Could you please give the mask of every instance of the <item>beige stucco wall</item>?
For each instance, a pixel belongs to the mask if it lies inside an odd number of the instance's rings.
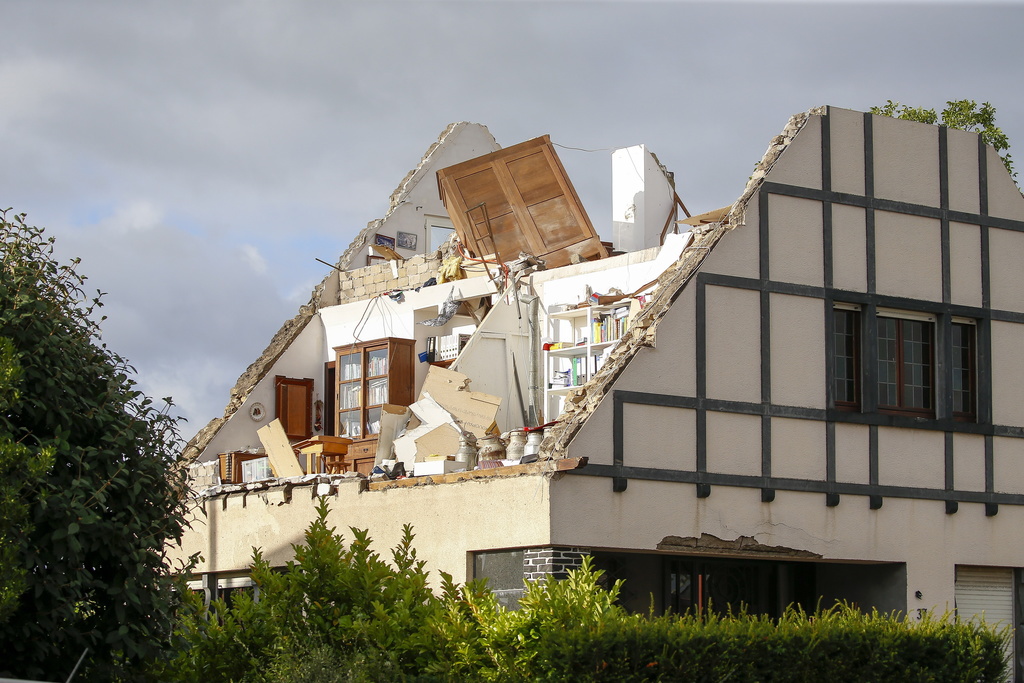
[[[941,302],[942,296],[941,241],[940,224],[938,220],[883,211],[875,211],[875,218],[877,291],[882,294]]]
[[[197,551],[203,556],[196,572],[227,572],[245,570],[251,562],[253,547],[261,548],[270,565],[279,566],[292,558],[292,544],[300,543],[310,522],[316,517],[317,492],[325,494],[331,509],[329,523],[350,540],[349,528],[368,529],[376,551],[386,558],[400,539],[404,523],[412,524],[416,535],[414,544],[419,558],[424,560],[436,586],[440,570],[451,574],[459,583],[468,579],[468,553],[475,550],[548,545],[550,538],[547,513],[551,481],[548,475],[531,475],[361,492],[359,480],[344,480],[332,487],[303,485],[293,487],[289,501],[282,485],[263,491],[223,494],[202,501],[203,512],[198,509],[182,548],[173,550],[174,558],[185,558]]]
[[[939,206],[939,176],[938,127],[875,115],[872,125],[875,195],[883,198],[930,206]]]

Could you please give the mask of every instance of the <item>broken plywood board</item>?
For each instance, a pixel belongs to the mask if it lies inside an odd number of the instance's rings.
[[[275,419],[271,422],[257,430],[257,434],[265,450],[275,476],[282,478],[303,476],[303,472],[300,466],[279,419]]]
[[[435,455],[444,457],[453,456],[460,448],[460,432],[450,424],[441,424],[415,439],[416,453],[415,461],[420,462],[428,460]]]
[[[430,366],[419,397],[429,396],[455,419],[464,430],[472,432],[478,438],[484,436],[493,425],[501,403],[501,398],[480,392],[473,392],[468,389],[471,380],[467,375],[448,369],[435,366]]]
[[[568,265],[574,255],[587,259],[607,257],[607,253],[592,225],[547,135],[437,171],[440,194],[460,239],[476,256],[494,251],[502,262],[515,260],[524,252],[545,260],[548,268]]]

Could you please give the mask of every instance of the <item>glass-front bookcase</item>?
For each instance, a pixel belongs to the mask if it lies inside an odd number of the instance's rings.
[[[395,338],[387,338],[334,348],[337,355],[336,373],[337,383],[336,401],[337,405],[337,435],[355,440],[376,439],[379,432],[383,404],[408,405],[413,402],[413,370],[414,340]]]

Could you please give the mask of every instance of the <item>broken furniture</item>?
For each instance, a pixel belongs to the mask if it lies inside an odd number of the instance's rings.
[[[291,445],[279,419],[275,419],[257,431],[257,435],[263,445],[274,475],[280,478],[299,477],[304,474],[300,465],[295,451]]]
[[[352,439],[341,437],[321,435],[316,435],[307,440],[295,444],[294,448],[307,456],[306,474],[323,472],[329,474],[343,474],[348,471],[349,465],[346,458]]]
[[[373,470],[384,404],[409,405],[413,400],[414,368],[414,339],[386,338],[361,343],[336,347],[336,385],[337,423],[335,433],[353,441],[348,447],[347,459],[350,470],[367,475]]]
[[[261,452],[254,453],[247,451],[233,451],[218,454],[218,472],[220,483],[225,484],[235,484],[265,478],[259,475],[265,473],[262,469],[249,464],[266,458],[266,454]]]
[[[437,171],[437,176],[441,197],[460,240],[477,257],[493,253],[502,264],[519,258],[524,252],[545,261],[549,269],[570,264],[573,256],[586,260],[607,257],[607,252],[591,223],[547,135]]]

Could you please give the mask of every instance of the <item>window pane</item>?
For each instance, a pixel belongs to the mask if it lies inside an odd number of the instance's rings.
[[[951,342],[953,359],[952,370],[952,409],[954,413],[970,415],[974,413],[973,381],[974,363],[973,341],[974,326],[965,324],[953,324]]]
[[[902,388],[902,402],[901,407],[911,409],[931,409],[931,323],[919,321],[900,320],[903,339]]]
[[[857,387],[857,328],[858,312],[849,310],[833,310],[834,324],[834,391],[835,401],[846,403],[857,403],[859,399]]]
[[[898,406],[898,380],[897,369],[898,365],[897,344],[897,320],[890,318],[878,318],[878,405],[883,406]]]

